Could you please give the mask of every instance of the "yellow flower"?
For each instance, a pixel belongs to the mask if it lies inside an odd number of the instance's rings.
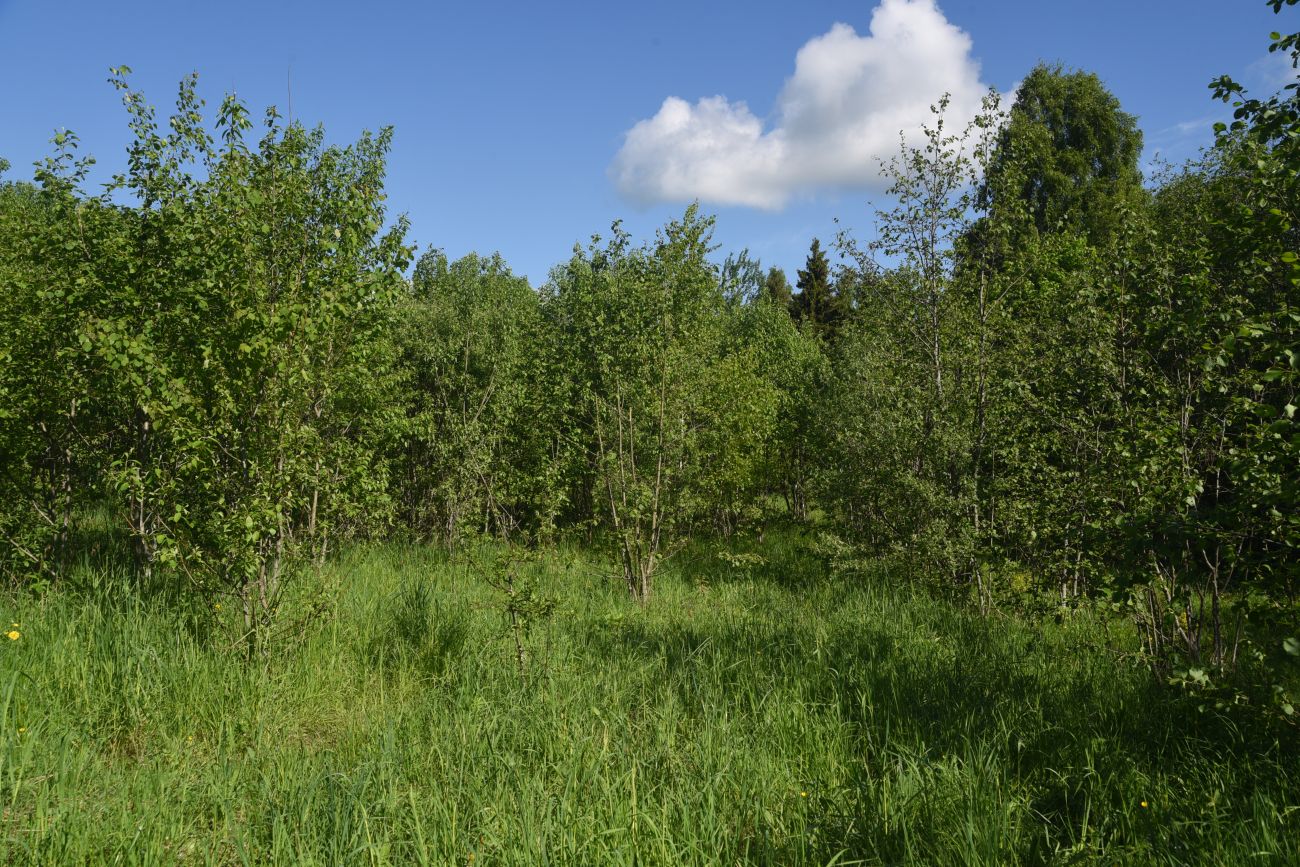
[[[801,791],[800,793],[801,797],[802,797],[806,798],[808,795],[807,791]]]
[[[1140,802],[1140,806],[1144,809],[1148,808],[1148,801],[1144,800]]]
[[[26,732],[26,727],[19,727],[17,730],[19,734],[22,734]]]
[[[21,637],[21,633],[16,630],[12,630],[5,634],[9,640],[14,641],[18,640]]]

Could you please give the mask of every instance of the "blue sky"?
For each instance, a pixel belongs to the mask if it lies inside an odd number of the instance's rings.
[[[57,128],[74,129],[106,175],[122,168],[128,138],[124,110],[106,79],[108,67],[124,63],[135,70],[132,80],[161,111],[171,103],[178,79],[195,70],[210,106],[233,89],[257,112],[271,102],[285,110],[291,82],[293,117],[324,125],[331,139],[345,143],[365,128],[397,127],[388,176],[389,206],[411,216],[413,241],[458,255],[498,250],[536,285],[573,247],[618,218],[643,238],[698,196],[719,220],[715,238],[725,250],[744,248],[793,275],[814,235],[831,238],[837,218],[863,235],[870,232],[872,200],[880,200],[872,156],[939,95],[926,90],[951,84],[964,94],[990,85],[1006,93],[1040,59],[1095,71],[1134,115],[1146,134],[1147,151],[1182,160],[1211,139],[1210,125],[1227,111],[1209,98],[1208,80],[1227,71],[1260,91],[1276,89],[1286,72],[1266,55],[1268,32],[1300,30],[1300,11],[1275,16],[1261,0],[862,0],[517,3],[153,2],[94,3],[0,0],[0,79],[6,83],[0,118],[0,155],[14,163],[8,178],[27,177]]]

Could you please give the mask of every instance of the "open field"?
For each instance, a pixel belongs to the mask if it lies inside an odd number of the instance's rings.
[[[498,594],[464,563],[436,549],[391,546],[353,550],[325,570],[320,587],[326,611],[264,664],[243,665],[209,617],[131,588],[108,572],[82,569],[79,584],[43,595],[5,595],[0,610],[22,635],[0,645],[0,795],[3,799],[3,863],[421,864],[1296,863],[1300,856],[1300,783],[1295,754],[1209,714],[1195,714],[1115,648],[1125,640],[1085,614],[1033,626],[1005,616],[981,617],[878,577],[834,579],[795,536],[769,540],[759,566],[730,567],[700,546],[680,556],[643,609],[587,555],[565,548],[547,555],[540,571],[557,607],[529,636],[527,681],[521,683]]]

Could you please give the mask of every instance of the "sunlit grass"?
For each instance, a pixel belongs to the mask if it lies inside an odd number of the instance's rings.
[[[4,863],[566,864],[913,863],[1296,863],[1300,858],[1300,784],[1295,751],[1193,709],[1104,646],[1099,625],[1082,616],[1043,628],[998,615],[987,619],[877,579],[831,580],[795,537],[776,535],[757,560],[729,566],[701,543],[679,556],[644,610],[629,601],[592,556],[566,548],[547,556],[544,577],[559,606],[531,635],[528,677],[521,683],[495,594],[472,569],[436,550],[395,546],[351,551],[318,579],[328,609],[266,665],[244,665],[223,632],[184,606],[132,590],[120,576],[100,574],[93,586],[1,598],[0,619],[21,637],[0,640],[0,760]]]

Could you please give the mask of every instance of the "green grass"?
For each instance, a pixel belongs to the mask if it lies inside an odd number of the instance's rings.
[[[102,572],[79,588],[0,597],[0,617],[21,624],[19,641],[0,640],[0,864],[729,864],[1300,863],[1300,775],[1296,751],[1192,706],[1106,647],[1104,627],[1082,616],[1044,627],[998,616],[987,619],[878,578],[832,580],[792,536],[778,536],[764,548],[767,565],[727,566],[699,545],[661,578],[655,599],[643,610],[628,601],[591,556],[565,549],[548,555],[542,576],[559,603],[552,620],[533,631],[528,683],[520,683],[496,594],[476,574],[437,550],[395,546],[353,550],[320,577],[329,611],[265,665],[245,666],[207,619]]]

